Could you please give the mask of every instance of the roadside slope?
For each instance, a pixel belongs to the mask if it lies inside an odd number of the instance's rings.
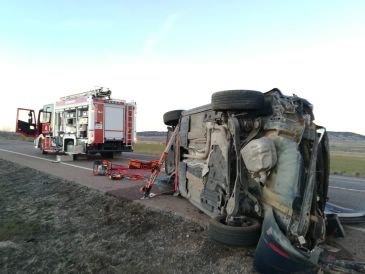
[[[252,263],[253,249],[239,249],[222,246],[208,239],[205,231],[198,225],[171,214],[150,211],[142,206],[122,199],[118,199],[62,179],[8,161],[0,160],[0,191],[1,195],[0,206],[0,273],[13,273],[17,272],[38,273],[149,273],[252,273]]]

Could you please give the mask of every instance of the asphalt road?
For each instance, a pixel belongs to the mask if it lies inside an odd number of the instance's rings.
[[[344,207],[365,211],[365,178],[358,178],[339,176],[330,176],[329,197],[329,201]],[[24,154],[49,160],[54,162],[56,155],[42,155],[40,151],[34,148],[33,143],[10,140],[6,140],[0,139],[0,158],[7,159],[16,157],[22,164],[22,160],[20,158],[29,157]],[[127,164],[131,159],[135,159],[147,161],[153,160],[159,157],[155,155],[147,155],[135,153],[129,153],[125,152],[121,157],[119,156],[112,160],[114,164]],[[92,170],[93,161],[100,158],[96,156],[88,159],[84,158],[79,159],[76,161],[64,164],[72,166],[75,168],[79,167],[88,170]],[[29,158],[33,161],[41,161],[41,159],[35,158]],[[22,154],[14,154],[14,152],[20,153]],[[71,173],[78,173],[74,171]]]
[[[169,196],[159,196],[154,199],[144,200],[140,200],[142,194],[138,192],[138,188],[146,183],[142,181],[133,181],[123,180],[123,182],[109,180],[102,176],[92,176],[92,167],[95,159],[101,159],[97,156],[68,162],[56,162],[56,155],[42,155],[40,151],[34,148],[33,143],[27,142],[0,139],[0,158],[33,168],[68,180],[75,181],[83,185],[117,196],[127,197],[157,210],[168,210],[173,212],[178,215],[194,220],[205,227],[209,219],[185,200]],[[365,179],[339,176],[330,176],[329,201],[343,207],[356,209],[361,211],[365,211]],[[341,246],[350,251],[355,258],[365,261],[365,223],[360,225],[344,226],[347,236],[343,239],[337,240]],[[147,161],[159,158],[155,155],[146,155],[135,153],[124,153],[121,157],[119,156],[112,160],[113,164],[122,164],[126,165],[131,159],[135,159]]]
[[[147,199],[141,200],[143,195],[139,192],[140,187],[146,184],[146,180],[133,180],[123,179],[122,181],[114,180],[110,180],[104,176],[93,176],[92,171],[94,161],[101,158],[99,155],[79,158],[75,161],[56,161],[57,156],[48,154],[42,155],[39,149],[35,149],[32,142],[28,142],[0,139],[0,158],[10,161],[68,180],[76,182],[80,184],[103,192],[111,195],[132,200],[145,205],[152,209],[158,210],[170,211],[185,218],[194,220],[203,226],[207,225],[209,219],[184,199],[173,197],[170,195],[161,195],[153,199]],[[145,161],[155,160],[160,157],[157,155],[148,155],[123,152],[122,156],[118,156],[111,160],[114,165],[126,165],[133,159]],[[152,193],[157,194],[166,191],[165,186],[156,184],[152,189]],[[134,173],[145,175],[146,173],[140,173],[137,169]]]
[[[93,162],[97,159],[102,159],[98,156],[81,159],[74,161],[56,162],[56,155],[47,154],[43,156],[40,151],[34,148],[33,143],[10,140],[0,140],[0,158],[12,161],[17,163],[23,165],[69,180],[74,181],[87,186],[93,188],[106,192],[118,189],[122,186],[118,184],[105,183],[106,179],[105,177],[92,176]],[[113,160],[113,164],[127,164],[130,159],[150,160],[156,158],[156,156],[146,155],[140,155],[132,153],[125,153],[122,158],[120,156]],[[127,182],[127,187],[134,182]],[[123,187],[126,187],[124,183]]]
[[[334,176],[334,175],[330,177],[329,195],[329,201],[347,208],[353,208],[353,209],[365,211],[365,178],[358,178],[339,176]]]

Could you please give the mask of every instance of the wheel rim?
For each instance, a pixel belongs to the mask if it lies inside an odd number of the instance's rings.
[[[249,218],[248,217],[245,217],[241,218],[233,218],[235,219],[227,223],[225,218],[220,219],[220,223],[222,224],[231,226],[236,227],[249,227],[253,225],[253,221]]]

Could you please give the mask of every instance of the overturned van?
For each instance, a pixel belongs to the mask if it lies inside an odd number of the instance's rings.
[[[286,97],[277,88],[265,93],[249,90],[230,90],[217,92],[212,95],[211,104],[188,110],[176,110],[165,113],[164,122],[168,127],[170,137],[173,132],[177,132],[175,145],[170,148],[165,165],[166,173],[175,177],[179,193],[194,205],[212,218],[209,227],[209,235],[214,239],[225,244],[241,246],[257,245],[255,257],[255,266],[261,273],[287,273],[316,271],[321,251],[320,244],[325,240],[326,224],[325,209],[329,178],[329,147],[326,129],[314,123],[313,107],[308,101],[295,95]]]

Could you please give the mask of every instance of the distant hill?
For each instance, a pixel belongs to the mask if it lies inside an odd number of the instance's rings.
[[[355,142],[353,141],[359,142],[364,141],[365,143],[365,136],[360,134],[349,132],[342,132],[328,131],[330,141],[336,141],[341,142],[346,141],[350,141]]]
[[[137,136],[148,137],[165,137],[167,133],[168,132],[160,131],[144,131],[140,132],[137,132]]]

